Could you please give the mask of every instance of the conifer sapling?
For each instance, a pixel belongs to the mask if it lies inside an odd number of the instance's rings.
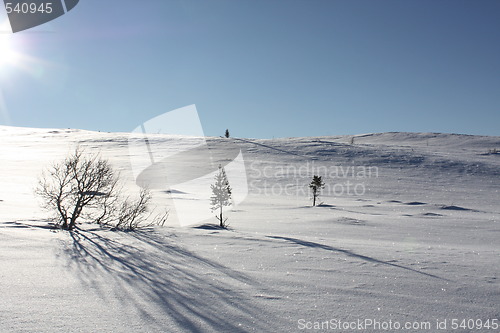
[[[323,177],[314,175],[313,178],[313,179],[309,185],[310,189],[311,188],[313,199],[313,206],[317,205],[316,204],[316,199],[319,198],[319,194],[321,190],[325,185],[322,180],[322,178]]]
[[[212,192],[211,201],[211,208],[212,212],[219,212],[216,216],[220,223],[220,227],[225,228],[227,227],[227,218],[224,219],[223,214],[223,207],[232,205],[231,189],[226,173],[223,167],[219,164],[219,170],[215,177],[215,183],[211,185]]]

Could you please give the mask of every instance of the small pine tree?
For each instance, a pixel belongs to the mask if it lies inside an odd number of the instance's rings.
[[[232,191],[224,169],[220,164],[219,166],[219,171],[215,177],[215,184],[211,185],[212,192],[211,201],[211,208],[212,212],[218,211],[218,216],[216,216],[220,223],[220,227],[226,228],[228,224],[226,222],[227,218],[223,219],[223,207],[232,205],[231,191]]]
[[[309,185],[310,189],[311,187],[313,198],[313,208],[316,204],[316,199],[319,198],[319,194],[321,190],[325,185],[322,180],[322,178],[323,177],[314,175],[313,178],[313,179]]]
[[[228,138],[229,138],[230,134],[228,129],[226,129],[225,133],[225,137]]]

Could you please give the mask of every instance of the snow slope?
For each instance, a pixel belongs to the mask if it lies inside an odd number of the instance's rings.
[[[500,228],[499,224],[500,154],[487,154],[490,149],[500,149],[500,138],[428,133],[390,133],[357,135],[351,145],[351,137],[286,138],[270,140],[207,138],[210,160],[206,165],[199,164],[199,152],[182,148],[197,138],[158,135],[148,138],[152,150],[164,152],[171,183],[164,186],[160,178],[149,180],[158,185],[154,190],[155,205],[172,209],[167,226],[143,229],[137,232],[114,232],[89,225],[73,233],[52,230],[32,191],[41,170],[55,160],[63,158],[78,144],[88,151],[98,151],[117,167],[131,190],[137,188],[130,163],[134,153],[128,149],[129,142],[140,139],[125,133],[104,133],[76,130],[0,127],[0,332],[292,332],[333,330],[338,321],[366,325],[334,330],[344,332],[372,332],[395,331],[395,323],[412,325],[414,332],[436,332],[437,320],[445,332],[496,332],[500,329],[452,328],[452,320],[475,319],[474,325],[500,319]],[[199,194],[206,190],[205,182],[187,192],[175,185],[232,161],[241,150],[247,172],[229,180],[235,185],[246,179],[249,193],[242,203],[228,211],[230,231],[214,228],[215,217],[184,227],[175,207],[181,201],[193,206],[193,211],[206,209]],[[326,184],[319,207],[310,207],[307,185],[314,174],[322,175]],[[158,173],[144,173],[145,177],[157,177]],[[383,330],[390,322],[393,329]]]

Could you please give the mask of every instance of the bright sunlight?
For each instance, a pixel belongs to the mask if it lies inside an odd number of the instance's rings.
[[[5,65],[11,64],[15,62],[16,58],[16,54],[15,53],[12,49],[10,43],[9,36],[7,35],[1,34],[0,37],[0,67],[2,67]]]
[[[5,66],[14,64],[17,62],[18,58],[17,54],[14,49],[13,45],[11,41],[12,35],[11,33],[5,33],[10,30],[10,28],[7,21],[3,22],[5,23],[0,24],[0,69]]]

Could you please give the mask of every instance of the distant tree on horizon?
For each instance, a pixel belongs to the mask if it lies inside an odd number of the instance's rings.
[[[226,129],[225,133],[225,137],[228,138],[230,137],[230,134],[228,129]]]
[[[228,224],[226,223],[227,219],[223,217],[223,207],[230,206],[232,203],[232,196],[231,198],[232,191],[224,169],[220,164],[219,166],[219,170],[215,177],[215,183],[211,185],[212,192],[211,201],[211,208],[212,212],[218,211],[218,215],[215,216],[219,222],[220,227],[227,228]]]
[[[309,186],[311,189],[313,197],[313,208],[316,204],[316,199],[320,197],[319,196],[321,190],[325,185],[325,183],[323,183],[322,178],[323,177],[315,175],[314,174],[313,179],[309,185]]]

